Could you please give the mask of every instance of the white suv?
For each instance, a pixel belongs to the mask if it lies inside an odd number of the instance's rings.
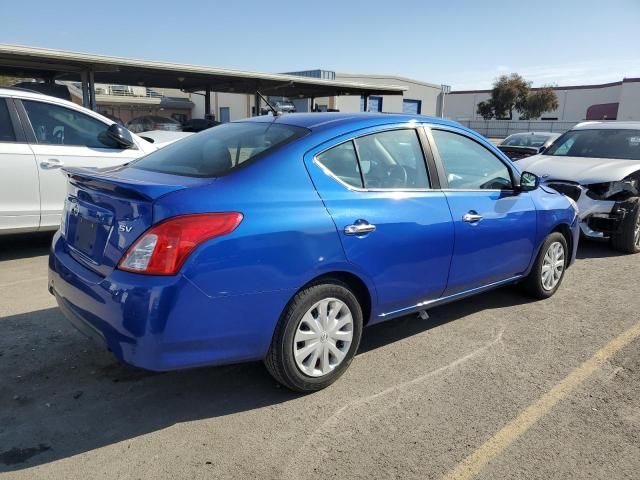
[[[156,150],[155,146],[130,132],[107,118],[71,102],[25,90],[0,87],[0,235],[6,233],[54,230],[58,228],[66,194],[66,179],[60,167],[110,167],[123,164]]]
[[[555,189],[576,201],[580,211],[580,225],[583,235],[590,238],[609,238],[614,249],[627,253],[640,253],[640,122],[605,121],[601,122],[583,122],[565,133],[540,155],[531,156],[518,161],[517,166],[541,177],[544,184]]]

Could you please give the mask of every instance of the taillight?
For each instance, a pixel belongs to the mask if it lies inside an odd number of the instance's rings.
[[[242,222],[243,214],[236,212],[220,213],[192,214],[170,218],[154,226],[147,231],[131,246],[118,264],[118,269],[132,272],[153,275],[175,275],[179,270],[191,252],[200,244],[210,239],[230,233]]]

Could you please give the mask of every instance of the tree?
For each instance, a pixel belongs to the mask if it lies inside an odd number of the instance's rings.
[[[540,118],[543,113],[555,110],[559,107],[558,99],[552,87],[548,86],[544,86],[533,92],[530,92],[525,101],[520,117],[527,120],[536,119]]]
[[[540,117],[543,112],[557,109],[558,104],[556,94],[551,87],[544,87],[531,93],[531,82],[526,81],[522,76],[512,72],[509,76],[503,75],[496,80],[491,91],[491,98],[478,104],[476,112],[486,120],[493,118],[512,120],[514,109],[520,113],[521,118],[531,119]]]
[[[11,86],[21,81],[21,79],[16,77],[3,75],[0,75],[0,86]]]
[[[491,120],[494,116],[494,109],[491,100],[487,101],[483,101],[478,104],[477,109],[477,113],[485,120]]]

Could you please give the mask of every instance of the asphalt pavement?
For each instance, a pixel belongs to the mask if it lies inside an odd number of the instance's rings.
[[[0,238],[0,479],[162,479],[166,478],[265,479],[470,479],[638,479],[640,473],[640,256],[619,256],[604,244],[584,242],[558,293],[550,300],[532,302],[511,286],[432,310],[428,321],[409,316],[365,329],[361,350],[345,375],[331,388],[309,395],[295,394],[277,386],[260,363],[157,374],[118,365],[110,354],[74,330],[61,315],[47,290],[46,267],[50,234]]]

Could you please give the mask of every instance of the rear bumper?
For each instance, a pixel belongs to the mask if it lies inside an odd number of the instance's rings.
[[[147,276],[114,270],[107,278],[99,276],[82,266],[65,251],[64,241],[58,232],[54,238],[49,261],[49,290],[55,297],[65,317],[81,331],[109,348],[120,361],[142,368],[160,371],[261,359],[266,355],[277,320],[293,292],[279,291],[230,296],[210,297],[190,280],[182,275],[171,277]]]

